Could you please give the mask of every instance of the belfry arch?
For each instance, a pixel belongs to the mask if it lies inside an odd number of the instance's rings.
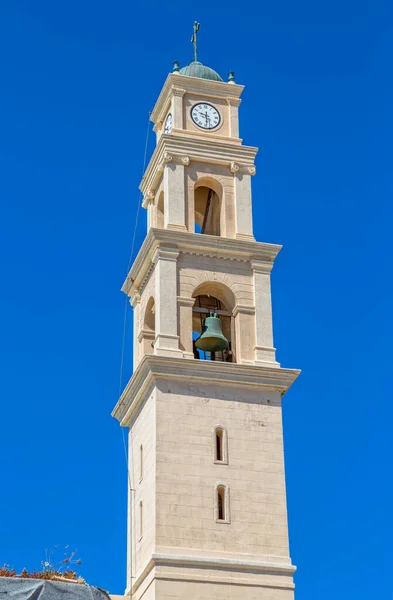
[[[192,311],[192,320],[193,346],[194,358],[202,360],[214,360],[224,362],[236,362],[235,343],[235,321],[233,315],[233,309],[235,305],[235,299],[234,295],[230,289],[222,283],[214,282],[205,282],[194,289],[193,298],[195,299]],[[203,352],[195,347],[195,341],[201,334],[203,329],[204,321],[211,313],[217,314],[221,322],[221,327],[223,335],[227,338],[229,345],[228,349],[216,353]]]
[[[203,177],[198,179],[194,186],[194,214],[195,232],[207,235],[212,235],[221,236],[221,209],[222,205],[223,189],[220,183],[212,177]]]

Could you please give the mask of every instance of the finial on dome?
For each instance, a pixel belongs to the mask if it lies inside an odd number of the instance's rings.
[[[178,61],[174,61],[173,64],[173,71],[174,73],[178,73],[180,70],[180,62]]]
[[[193,34],[191,38],[191,43],[193,43],[194,47],[194,62],[197,62],[197,34],[200,28],[200,22],[199,24],[196,20],[193,25]]]
[[[234,71],[229,71],[228,76],[228,83],[233,83],[234,85],[235,81],[235,75]]]

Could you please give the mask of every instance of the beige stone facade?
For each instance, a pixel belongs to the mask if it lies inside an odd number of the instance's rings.
[[[242,86],[172,74],[167,79],[152,115],[158,142],[141,184],[148,216],[148,233],[123,287],[134,308],[134,373],[112,414],[129,430],[129,467],[130,473],[127,580],[126,595],[138,600],[192,600],[234,599],[293,600],[294,588],[287,527],[281,399],[300,372],[279,367],[273,342],[270,272],[281,246],[256,242],[253,235],[251,189],[256,148],[244,146],[239,138],[238,111]],[[229,351],[217,360],[201,360],[193,344],[213,303],[221,319],[223,332],[230,342]],[[192,107],[199,102],[208,102],[220,112],[220,126],[211,131],[203,131],[190,117]],[[174,118],[171,132],[163,132],[168,113]]]

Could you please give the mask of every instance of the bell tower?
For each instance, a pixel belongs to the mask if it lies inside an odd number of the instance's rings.
[[[196,59],[196,38],[199,25],[194,23],[194,61],[182,69],[176,62],[173,73],[168,75],[152,113],[157,143],[140,186],[147,215],[147,235],[123,286],[134,309],[134,372],[112,414],[129,432],[129,460],[130,480],[128,526],[127,595],[136,600],[222,600],[294,600],[293,567],[289,553],[281,411],[281,399],[300,372],[279,366],[273,341],[270,274],[280,246],[256,241],[253,234],[251,184],[256,171],[254,161],[258,148],[244,145],[239,137],[239,109],[243,86],[236,84],[232,72],[228,82]]]

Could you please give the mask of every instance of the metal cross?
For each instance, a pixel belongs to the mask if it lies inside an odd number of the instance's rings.
[[[199,23],[196,21],[195,20],[193,27],[193,34],[191,38],[191,43],[193,43],[194,47],[194,61],[197,62],[197,34],[200,28],[200,23]]]

